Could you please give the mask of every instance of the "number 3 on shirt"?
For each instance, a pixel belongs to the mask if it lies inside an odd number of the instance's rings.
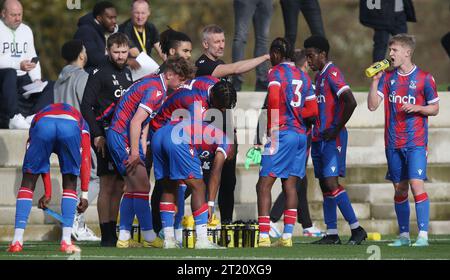
[[[301,106],[301,102],[302,98],[301,93],[301,87],[302,89],[303,81],[301,80],[292,80],[292,85],[296,86],[295,87],[295,89],[294,94],[298,97],[298,101],[294,101],[295,97],[293,99],[290,104],[293,107],[297,107]]]

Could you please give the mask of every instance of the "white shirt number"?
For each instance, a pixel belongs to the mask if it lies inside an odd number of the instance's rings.
[[[294,101],[295,97],[294,98],[291,102],[290,105],[293,107],[297,107],[301,106],[301,102],[302,98],[301,94],[301,90],[303,83],[303,81],[301,80],[292,80],[292,84],[296,87],[295,88],[294,94],[298,97],[298,101]]]

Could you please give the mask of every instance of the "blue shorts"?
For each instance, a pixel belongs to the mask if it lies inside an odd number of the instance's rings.
[[[313,142],[311,148],[311,155],[313,163],[315,176],[316,178],[321,179],[329,177],[345,177],[346,171],[346,154],[348,135],[346,129],[342,129],[338,136],[335,140],[327,141],[321,141]]]
[[[305,177],[305,165],[307,145],[307,136],[294,131],[286,130],[284,131],[274,132],[270,140],[265,146],[264,152],[262,157],[261,164],[260,176],[265,177],[269,176],[275,178],[287,178],[291,176],[295,176],[301,178]]]
[[[147,138],[147,144],[149,148],[151,146],[151,142],[154,134],[155,134],[155,130],[154,132],[151,128],[150,130],[149,128]]]
[[[81,130],[76,121],[72,120],[47,117],[42,117],[30,130],[29,143],[28,143],[23,165],[23,173],[37,174],[48,173],[50,169],[50,156],[53,152],[58,155],[60,168],[62,174],[71,174],[78,176],[80,172],[81,158]]]
[[[405,148],[395,149],[386,149],[385,151],[387,159],[388,166],[388,170],[386,175],[386,179],[391,181],[394,183],[398,183],[405,180],[414,179],[427,180],[426,172],[427,164],[427,153],[426,148],[422,146]]]
[[[118,171],[122,176],[126,176],[126,163],[129,157],[129,152],[130,154],[131,149],[128,144],[128,141],[124,137],[124,136],[110,128],[107,132],[107,145],[111,156],[116,166]],[[141,141],[139,141],[139,151],[141,160],[145,163],[145,156],[142,148]]]
[[[199,179],[203,178],[201,163],[195,148],[188,144],[182,143],[174,143],[171,137],[173,125],[166,125],[154,133],[152,139],[151,144],[153,159],[154,174],[156,180],[160,180],[164,178],[168,178],[172,180]]]

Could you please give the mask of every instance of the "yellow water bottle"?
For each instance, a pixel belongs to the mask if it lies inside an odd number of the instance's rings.
[[[133,221],[131,235],[133,240],[138,243],[141,243],[142,239],[141,236],[141,231],[140,227],[139,222],[136,216],[135,217]]]
[[[218,232],[217,228],[219,223],[219,221],[216,217],[215,214],[213,214],[211,220],[208,224],[207,226],[207,230],[208,240],[213,243],[218,243]]]
[[[385,59],[384,60],[377,62],[373,64],[368,68],[365,71],[366,76],[370,78],[371,77],[375,76],[377,73],[386,69],[390,66],[389,60]]]
[[[227,224],[229,225],[225,225],[226,230],[227,234],[227,247],[230,248],[234,248],[234,230],[235,228],[233,224]]]
[[[258,247],[259,233],[260,233],[259,229],[259,225],[258,221],[253,221],[252,228],[252,243],[253,247],[257,248]]]
[[[195,229],[194,231],[195,222],[193,216],[191,215],[192,216],[187,216],[183,217],[182,224],[184,228],[183,233],[183,247],[188,248],[194,248],[195,246],[195,235],[194,237]]]

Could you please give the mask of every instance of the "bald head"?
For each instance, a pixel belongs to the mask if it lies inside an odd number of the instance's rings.
[[[5,24],[6,25],[10,28],[14,30],[17,29],[22,22],[23,10],[22,4],[17,0],[5,0],[5,1],[2,8],[2,18]]]
[[[132,7],[132,23],[136,26],[143,27],[146,23],[150,15],[151,11],[150,12],[150,7],[147,1],[143,0],[138,0],[133,2]]]

